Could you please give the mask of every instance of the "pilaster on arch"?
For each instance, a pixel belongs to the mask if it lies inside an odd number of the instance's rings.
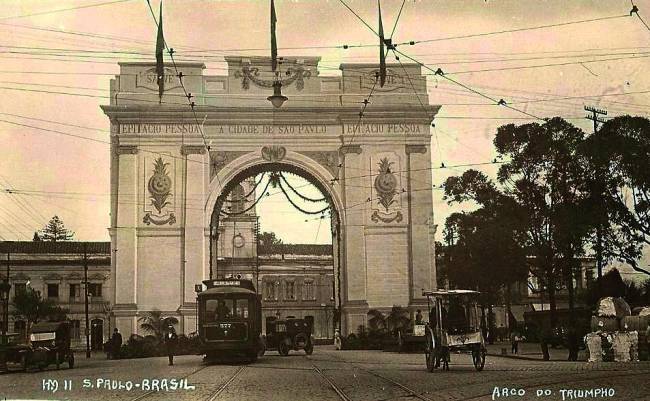
[[[228,184],[240,173],[245,170],[259,166],[262,170],[265,164],[270,165],[274,163],[264,159],[261,150],[255,150],[240,156],[221,168],[215,176],[210,181],[208,191],[208,195],[204,210],[206,218],[205,222],[209,222],[219,196]],[[286,150],[284,157],[275,163],[291,165],[304,171],[315,179],[326,191],[325,195],[330,197],[337,211],[344,211],[344,206],[338,186],[338,182],[329,170],[325,167],[307,156],[292,150]],[[339,212],[339,218],[343,220],[344,214]]]

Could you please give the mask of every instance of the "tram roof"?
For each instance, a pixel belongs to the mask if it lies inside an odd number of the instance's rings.
[[[210,288],[200,293],[199,292],[199,296],[211,295],[222,294],[255,294],[255,291],[245,288],[233,286],[220,286],[211,288]]]
[[[433,291],[424,291],[423,290],[422,295],[431,296],[450,296],[471,295],[478,295],[481,293],[480,292],[472,290],[435,290]]]

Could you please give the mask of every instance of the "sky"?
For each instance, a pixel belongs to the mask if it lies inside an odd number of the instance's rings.
[[[492,142],[497,126],[510,123],[520,124],[531,121],[530,115],[541,117],[561,116],[590,133],[592,123],[584,118],[585,104],[608,110],[608,117],[625,114],[647,116],[650,109],[650,77],[646,74],[650,53],[650,30],[635,16],[629,16],[631,1],[382,0],[383,27],[395,43],[416,42],[397,46],[400,51],[434,69],[440,68],[465,87],[428,75],[429,103],[443,105],[432,129],[432,182],[439,187],[448,176],[462,174],[471,164],[488,163],[477,167],[493,177],[499,165],[490,164],[496,155]],[[0,162],[0,189],[17,189],[16,194],[0,194],[0,238],[27,240],[56,213],[80,240],[108,240],[109,207],[109,122],[98,106],[108,103],[109,79],[119,72],[117,61],[138,60],[154,61],[156,28],[145,0],[42,1],[4,0],[0,24],[4,44],[0,48],[0,142],[5,147]],[[224,75],[223,55],[267,55],[269,46],[269,1],[164,0],[165,41],[176,50],[177,60],[197,60],[207,63],[206,75]],[[355,47],[351,45],[376,44],[376,36],[360,20],[377,29],[377,2],[369,0],[275,0],[279,56],[322,56],[320,75],[338,75],[339,63],[377,62],[377,47]],[[286,242],[330,242],[328,221],[297,213],[279,196],[260,203],[258,210],[264,231],[275,231]],[[461,207],[448,205],[437,188],[432,195],[439,240],[446,216]],[[642,18],[650,20],[650,1],[637,1]],[[521,112],[499,106],[476,93],[506,101]],[[150,0],[156,14],[160,0]],[[344,4],[358,14],[359,19]]]

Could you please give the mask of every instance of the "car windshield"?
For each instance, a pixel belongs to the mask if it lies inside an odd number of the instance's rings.
[[[207,322],[213,322],[227,320],[243,320],[248,319],[249,313],[249,300],[246,298],[235,298],[231,297],[224,297],[209,299],[206,301],[204,313],[204,320]]]

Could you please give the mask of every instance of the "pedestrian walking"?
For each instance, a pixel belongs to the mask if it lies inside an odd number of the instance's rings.
[[[119,332],[118,328],[115,328],[114,331],[111,341],[111,346],[112,358],[115,359],[120,359],[120,351],[122,344],[123,340],[121,335]]]
[[[173,366],[173,359],[176,348],[178,337],[173,326],[174,325],[169,324],[167,331],[165,335],[165,340],[166,348],[169,360],[169,366]]]
[[[517,331],[513,331],[510,336],[511,346],[511,353],[514,354],[518,354],[518,344],[520,340],[521,340],[518,332]]]

